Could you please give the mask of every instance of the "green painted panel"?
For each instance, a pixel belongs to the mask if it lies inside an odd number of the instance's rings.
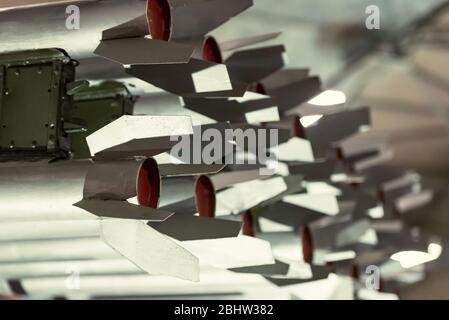
[[[66,84],[74,80],[74,65],[71,61],[62,51],[52,50],[39,50],[5,54],[0,56],[0,158],[43,157],[63,156],[68,153],[69,147],[66,136],[63,130],[63,123],[74,99],[66,95]]]

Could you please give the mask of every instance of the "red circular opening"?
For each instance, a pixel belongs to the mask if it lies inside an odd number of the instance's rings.
[[[139,169],[137,180],[137,194],[138,202],[141,206],[153,208],[157,208],[160,196],[160,190],[161,182],[157,163],[154,159],[150,158],[144,161],[141,165]]]
[[[223,63],[223,61],[221,51],[219,46],[215,38],[208,36],[210,37],[207,37],[203,45],[202,56],[203,60],[216,63]]]
[[[147,5],[147,18],[149,25],[149,31],[152,39],[158,40],[169,41],[171,34],[171,11],[170,6],[167,0],[148,0]]]
[[[195,187],[196,201],[197,209],[201,217],[213,218],[215,217],[216,203],[216,195],[215,188],[210,178],[204,175],[202,175],[197,179]]]
[[[314,252],[313,245],[313,240],[310,228],[306,226],[301,229],[301,239],[303,255],[303,258],[305,262],[311,264],[313,261],[313,250]]]
[[[267,95],[267,92],[265,86],[261,83],[260,82],[256,84],[256,88],[255,89],[256,93],[263,94],[263,95]]]
[[[305,139],[306,137],[306,136],[305,130],[301,123],[300,118],[300,116],[295,116],[293,122],[293,131],[294,137]]]
[[[378,200],[384,204],[385,204],[386,200],[385,194],[381,187],[378,187],[377,194],[377,196]]]
[[[345,156],[344,156],[342,148],[338,147],[337,149],[336,147],[336,151],[335,149],[337,159],[342,161],[345,160]]]
[[[360,269],[358,265],[354,264],[353,264],[351,268],[351,277],[356,280],[360,280]]]
[[[252,212],[249,210],[243,214],[243,234],[246,236],[254,237],[255,236],[254,227],[254,222]]]

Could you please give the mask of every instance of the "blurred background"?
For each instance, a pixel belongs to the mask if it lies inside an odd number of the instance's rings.
[[[291,67],[308,67],[321,76],[324,82],[331,82],[352,59],[377,47],[378,40],[391,41],[400,41],[401,36],[422,19],[427,17],[446,4],[444,0],[342,0],[338,1],[326,0],[284,0],[278,3],[268,0],[255,0],[255,5],[248,11],[234,18],[231,23],[224,25],[213,34],[219,39],[231,39],[238,35],[259,34],[282,31],[282,36],[278,41],[286,44]],[[369,5],[376,5],[380,8],[381,30],[368,31],[365,27],[365,22],[368,15],[365,11]]]
[[[371,106],[375,131],[392,131],[391,140],[396,152],[391,162],[416,170],[423,176],[424,185],[436,191],[436,199],[431,208],[426,207],[424,214],[426,221],[421,221],[429,231],[436,232],[447,239],[449,235],[449,52],[449,3],[443,0],[313,0],[285,0],[281,1],[265,0],[255,0],[257,5],[218,30],[214,35],[220,40],[232,39],[237,36],[282,31],[280,41],[286,44],[290,67],[309,67],[313,73],[321,76],[326,88],[344,90],[348,99],[347,108]],[[441,273],[435,272],[426,283],[422,283],[404,293],[403,298],[449,298],[446,288],[449,284],[446,268],[441,267]],[[376,5],[380,10],[380,30],[368,30],[365,25],[368,15],[366,11],[369,5]],[[442,257],[442,261],[448,261],[447,257]]]

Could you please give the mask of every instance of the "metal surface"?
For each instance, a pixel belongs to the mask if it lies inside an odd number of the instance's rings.
[[[122,116],[131,114],[135,100],[123,84],[116,82],[104,82],[99,85],[85,89],[77,93],[74,98],[74,104],[71,110],[71,117],[82,120],[86,127],[82,132],[77,132],[70,134],[71,152],[74,159],[85,159],[91,157],[87,143],[85,139],[89,135]]]
[[[98,130],[87,137],[86,139],[92,156],[99,158],[118,159],[123,159],[141,156],[151,157],[170,150],[173,146],[177,144],[178,140],[172,138],[187,136],[193,134],[192,122],[190,118],[185,116],[127,116],[125,115]]]
[[[145,218],[150,221],[153,214],[159,217],[155,220],[165,219],[172,214],[159,212],[152,209],[134,206],[124,201],[115,200],[118,195],[105,197],[109,192],[122,194],[119,198],[124,200],[124,193],[131,196],[139,193],[139,197],[152,196],[150,184],[155,182],[147,176],[143,176],[142,184],[138,185],[139,174],[141,165],[133,161],[135,170],[129,174],[121,168],[123,175],[101,175],[96,177],[95,181],[88,181],[104,187],[95,190],[96,195],[92,199],[93,193],[89,194],[90,198],[85,199],[85,178],[88,173],[95,165],[90,161],[63,161],[54,163],[9,163],[0,165],[1,189],[0,221],[5,221],[57,219],[94,219],[98,218],[97,214],[101,216],[114,217]],[[133,182],[127,186],[122,183],[127,180]],[[102,194],[102,190],[107,192]]]
[[[57,50],[40,50],[36,51],[27,51],[0,55],[0,121],[0,148],[3,158],[16,154],[19,158],[28,156],[56,157],[65,155],[68,151],[69,143],[65,136],[62,119],[69,123],[70,119],[68,113],[72,100],[67,93],[66,84],[73,82],[75,77],[74,63],[64,52]]]
[[[78,30],[71,30],[66,27],[66,22],[69,16],[66,12],[67,3],[56,4],[51,6],[41,6],[29,8],[25,10],[17,10],[0,12],[0,36],[3,40],[0,51],[5,52],[44,48],[64,48],[72,58],[83,58],[93,56],[93,52],[101,39],[102,31],[134,18],[146,12],[146,0],[109,0],[107,1],[82,1],[76,3],[82,14],[82,27]]]
[[[170,18],[169,24],[164,26],[170,30],[164,30],[160,33],[158,29],[157,20],[154,16],[150,16],[150,24],[153,28],[151,33],[153,38],[167,40],[172,39],[189,38],[193,38],[197,36],[202,36],[216,28],[253,5],[253,0],[229,0],[193,1],[188,2],[176,0],[160,1],[152,1],[150,3],[150,9],[158,4],[163,11],[163,15]]]
[[[231,77],[225,65],[218,64],[202,60],[192,59],[188,63],[182,64],[165,64],[143,65],[134,65],[124,70],[130,75],[152,84],[157,87],[180,96],[191,97],[238,97],[243,96],[247,88],[247,85]]]
[[[0,263],[18,262],[59,261],[105,259],[118,259],[124,257],[149,274],[162,275],[168,275],[192,281],[198,281],[199,264],[198,259],[178,244],[146,225],[143,221],[112,219],[95,220],[97,226],[90,237],[78,237],[71,239],[58,239],[46,240],[45,234],[41,234],[42,238],[35,239],[35,241],[20,241],[0,242]],[[124,237],[123,234],[129,235]]]
[[[197,285],[189,286],[182,282],[156,277],[149,278],[124,265],[103,263],[106,269],[103,275],[90,265],[78,297],[95,298],[109,295],[118,298],[129,295],[158,297],[162,293],[172,296],[196,293],[225,295],[236,286],[239,294],[245,294],[242,284],[288,294],[295,298],[354,298],[364,280],[357,270],[375,264],[382,268],[383,290],[394,291],[426,277],[425,270],[433,270],[430,261],[440,254],[430,256],[430,246],[440,242],[422,231],[423,221],[429,222],[427,205],[445,192],[432,192],[409,170],[389,165],[392,149],[382,135],[372,131],[372,120],[388,127],[392,123],[399,133],[393,136],[393,143],[400,148],[406,139],[419,140],[418,150],[428,148],[430,139],[444,132],[444,108],[438,107],[439,126],[433,129],[434,119],[401,114],[385,122],[366,108],[351,110],[353,99],[327,90],[318,96],[322,88],[319,78],[310,75],[317,70],[332,73],[335,61],[352,60],[384,40],[399,54],[398,35],[391,33],[399,27],[400,16],[394,21],[382,11],[382,30],[364,40],[364,9],[350,25],[334,25],[320,29],[303,23],[298,28],[297,14],[287,3],[278,6],[259,0],[267,6],[235,17],[229,39],[235,38],[235,34],[250,36],[236,41],[222,41],[215,32],[226,34],[226,26],[217,31],[213,29],[250,6],[251,1],[195,0],[149,0],[148,9],[102,29],[101,40],[96,52],[117,62],[118,67],[110,67],[110,62],[96,64],[102,59],[83,59],[84,73],[88,79],[122,78],[145,96],[136,113],[153,114],[149,117],[123,117],[100,129],[87,138],[94,160],[80,189],[83,196],[74,206],[102,216],[125,212],[137,220],[100,219],[107,225],[105,231],[114,247],[149,273],[162,274],[198,281],[199,264],[256,273],[258,281],[252,281],[253,274],[226,276],[224,271]],[[41,278],[12,281],[8,285],[18,294],[22,288],[32,294],[72,294],[64,285],[60,271],[62,264],[51,264],[46,258],[76,261],[83,257],[117,261],[116,257],[105,257],[101,251],[90,256],[88,241],[72,252],[64,252],[58,241],[69,247],[80,238],[95,238],[92,219],[67,225],[60,221],[48,228],[21,221],[14,227],[7,215],[0,244],[5,261],[15,261],[22,275],[30,271],[19,262],[22,257]],[[233,126],[240,128],[277,128],[282,130],[281,145],[269,150],[278,155],[277,173],[266,177],[254,174],[264,166],[230,165],[226,173],[210,177],[196,175],[215,172],[223,168],[201,164],[173,166],[166,152],[175,144],[170,137],[176,133],[190,141],[207,126],[193,127],[188,117],[154,117],[154,114],[174,114],[178,112],[204,124],[219,121],[234,122],[209,125],[221,130]],[[387,93],[387,98],[406,96],[402,107],[447,101],[442,84],[446,82],[444,67],[434,67],[444,62],[444,52],[428,46],[413,56],[413,67],[385,82],[380,68],[378,81],[357,82],[358,91],[373,97]],[[238,49],[278,37],[272,32],[277,19],[291,31],[281,36],[298,50],[291,56],[302,69],[280,70],[285,64],[283,46],[253,47],[233,53],[221,52],[219,47]],[[20,189],[13,180],[21,176],[12,163],[0,168],[0,177],[14,182],[0,189],[0,203],[16,202]],[[184,96],[183,103],[193,110],[182,109],[175,95],[153,95],[154,88],[126,77],[126,72],[173,93]],[[406,260],[410,249],[423,256],[429,253],[419,269],[409,273],[399,257]],[[157,156],[152,165],[144,170],[137,164],[117,161],[136,156]],[[43,198],[58,191],[25,179],[33,192],[25,196],[39,195]],[[302,67],[308,63],[306,46],[318,37],[310,51],[315,63],[311,72]],[[251,37],[249,30],[237,22],[250,21],[253,29],[270,35]],[[247,99],[246,89],[267,95],[267,100]],[[54,278],[40,270],[46,262],[56,271]],[[410,118],[422,131],[415,133],[404,125]],[[132,201],[150,207],[148,215],[142,214],[144,209],[125,200],[137,195]],[[56,171],[46,172],[31,177],[51,180]],[[432,99],[409,89],[425,86]],[[426,41],[445,41],[443,36],[432,33]],[[97,29],[93,33],[82,30],[90,40],[100,35]],[[317,103],[323,96],[335,100],[327,104]],[[239,150],[236,157],[251,157],[249,152]],[[161,194],[161,207],[176,214],[155,209]],[[320,22],[323,15],[315,12],[309,16]],[[271,104],[277,104],[276,113],[266,111]],[[338,15],[326,0],[327,12]],[[78,83],[69,86],[69,92],[80,89]],[[296,6],[316,8],[297,0]],[[156,160],[161,165],[162,171],[153,170]],[[39,244],[55,250],[47,254]],[[240,100],[227,99],[235,95],[243,96]],[[203,37],[212,29],[214,37]],[[26,9],[11,8],[15,14]],[[146,186],[141,194],[140,179]],[[126,278],[114,273],[125,272]],[[139,221],[149,217],[150,223]],[[347,41],[347,32],[354,37]],[[429,67],[428,60],[437,62]],[[152,38],[144,37],[150,31]],[[246,236],[235,237],[240,232]]]

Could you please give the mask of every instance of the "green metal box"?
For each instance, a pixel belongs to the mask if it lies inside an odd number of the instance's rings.
[[[75,99],[73,108],[71,112],[71,118],[86,125],[85,130],[76,132],[70,133],[71,143],[71,149],[72,157],[76,159],[83,159],[91,157],[89,149],[85,138],[89,135],[122,116],[132,114],[134,104],[135,100],[125,85],[119,82],[111,81],[106,81],[98,85],[89,87],[79,91],[74,95]]]
[[[75,63],[62,50],[54,49],[35,50],[0,54],[0,159],[47,158],[66,156],[70,148],[67,135],[64,131],[64,122],[73,100],[67,93],[67,84],[73,83],[75,76]]]

